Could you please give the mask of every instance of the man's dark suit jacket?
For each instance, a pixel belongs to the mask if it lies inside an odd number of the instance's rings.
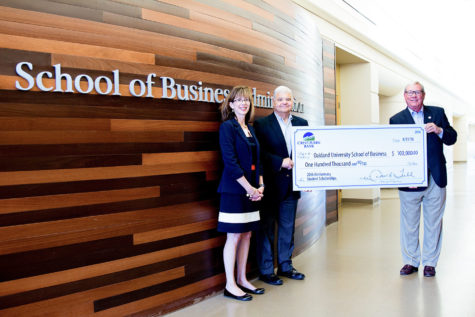
[[[261,146],[261,158],[264,172],[265,194],[266,198],[270,198],[275,203],[282,201],[292,193],[296,199],[300,198],[300,192],[292,191],[292,170],[281,168],[283,159],[289,157],[284,136],[274,113],[268,116],[255,121],[254,126],[256,134]],[[305,119],[292,115],[292,126],[308,126],[308,123]]]
[[[450,125],[446,116],[443,108],[434,106],[423,106],[424,123],[430,123],[432,122],[444,130],[442,140],[436,133],[431,133],[427,134],[427,160],[429,172],[438,186],[442,188],[446,187],[447,183],[446,160],[443,151],[443,144],[450,145],[454,144],[457,139],[457,133]],[[390,124],[416,124],[408,108],[406,108],[390,118]],[[409,188],[400,188],[400,190],[411,191]],[[421,188],[417,188],[416,190],[421,190]]]

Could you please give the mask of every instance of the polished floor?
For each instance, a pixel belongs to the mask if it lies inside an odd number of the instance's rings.
[[[341,210],[339,221],[327,227],[320,240],[307,250],[295,258],[294,265],[308,277],[303,281],[284,280],[284,286],[271,286],[255,280],[256,287],[266,287],[266,295],[255,296],[252,302],[240,302],[218,295],[168,315],[169,317],[188,316],[288,316],[292,317],[309,316],[425,316],[429,317],[450,316],[475,316],[475,162],[455,164],[449,172],[449,186],[444,221],[442,253],[438,264],[436,278],[425,278],[420,269],[419,274],[403,277],[398,274],[402,265],[399,247],[399,202],[396,190],[388,189],[382,191],[381,202],[376,206],[353,203],[344,203]]]

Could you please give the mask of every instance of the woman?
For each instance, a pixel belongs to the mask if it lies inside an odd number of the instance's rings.
[[[218,190],[221,195],[218,223],[218,231],[227,232],[227,239],[223,251],[223,255],[226,277],[226,287],[223,295],[237,300],[248,301],[252,299],[252,294],[263,294],[265,290],[254,286],[246,279],[246,267],[251,235],[251,231],[258,229],[260,217],[256,204],[263,196],[264,186],[259,157],[259,144],[252,128],[248,123],[253,112],[252,95],[251,91],[248,87],[238,86],[232,89],[220,108],[223,122],[220,127],[219,132],[220,145],[224,167]],[[234,277],[234,266],[237,261],[237,278]]]

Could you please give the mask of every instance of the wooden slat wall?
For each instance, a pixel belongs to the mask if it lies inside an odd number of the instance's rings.
[[[324,96],[325,125],[337,125],[336,104],[336,93],[335,70],[336,62],[334,42],[326,39],[322,39],[323,53],[322,57],[323,63],[323,74]],[[338,221],[338,190],[326,190],[326,223],[327,225],[332,223]]]
[[[225,236],[215,231],[218,211],[216,190],[220,172],[220,158],[217,132],[219,125],[218,104],[174,99],[138,98],[130,95],[127,84],[134,78],[145,80],[148,73],[157,73],[152,94],[162,96],[160,76],[173,77],[178,84],[195,84],[200,81],[207,87],[228,89],[239,84],[256,87],[259,94],[265,94],[281,84],[291,86],[298,100],[306,105],[303,116],[313,123],[323,123],[321,40],[312,19],[303,9],[286,0],[262,1],[99,0],[95,1],[61,0],[0,0],[0,316],[101,316],[154,315],[169,312],[222,289],[224,281],[222,251]],[[26,92],[17,90],[15,65],[23,60],[34,64],[32,75],[53,70],[52,65],[59,63],[64,73],[111,77],[111,70],[120,69],[120,97],[109,95],[43,92],[36,89]],[[322,201],[304,200],[299,208],[296,229],[296,244],[298,253],[315,240],[321,226],[315,211],[324,208]],[[258,109],[257,116],[267,115],[270,110]],[[54,79],[45,79],[45,85],[51,85]]]

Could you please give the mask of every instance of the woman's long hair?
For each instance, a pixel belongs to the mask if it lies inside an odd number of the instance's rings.
[[[250,100],[250,107],[245,117],[245,123],[247,124],[254,115],[254,108],[252,96],[252,92],[250,88],[246,86],[235,86],[227,96],[223,103],[221,104],[220,109],[222,121],[224,121],[235,118],[235,115],[232,108],[230,107],[229,103],[234,101],[237,98],[246,98]]]

